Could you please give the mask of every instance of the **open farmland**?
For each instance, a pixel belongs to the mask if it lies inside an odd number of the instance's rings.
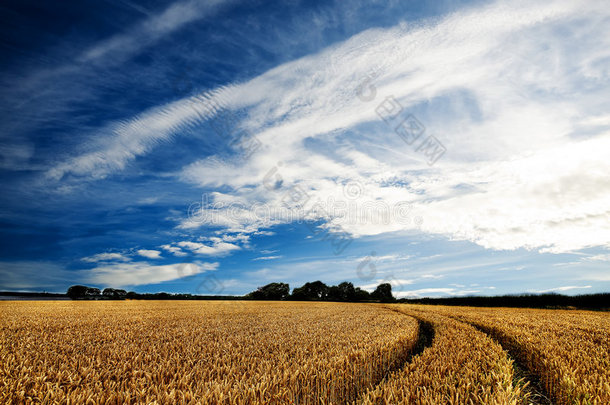
[[[495,343],[484,334],[465,324],[437,314],[406,310],[432,326],[435,332],[432,345],[404,368],[391,374],[387,379],[365,395],[361,403],[366,405],[375,404],[442,404],[446,403],[509,404],[525,403],[527,398],[519,384],[513,384],[514,372],[510,361],[499,344]]]
[[[82,302],[1,302],[2,315],[0,336],[1,370],[0,403],[214,403],[239,404],[298,403],[302,404],[339,403],[355,399],[360,392],[378,382],[387,371],[402,364],[418,337],[418,323],[413,319],[377,306],[326,303],[188,302],[164,301]]]
[[[610,315],[606,312],[501,308],[444,307],[440,306],[409,306],[411,312],[420,311],[426,314],[441,314],[473,325],[494,338],[528,369],[540,377],[546,391],[555,403],[568,404],[610,404]]]
[[[610,404],[609,368],[610,350],[610,317],[604,312],[475,308],[435,306],[294,302],[185,301],[78,301],[70,302],[2,302],[0,326],[0,403],[157,403],[258,404],[512,404],[547,403],[564,404]],[[532,390],[530,376],[522,374],[522,366],[541,378],[543,393]]]

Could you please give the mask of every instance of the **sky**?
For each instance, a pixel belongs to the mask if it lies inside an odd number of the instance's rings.
[[[279,2],[215,0],[141,1],[124,0],[47,2],[7,0],[0,7],[0,290],[63,292],[74,283],[147,292],[242,295],[270,282],[288,282],[292,288],[317,279],[332,285],[346,280],[370,291],[388,281],[397,297],[484,295],[549,292],[580,294],[610,291],[610,275],[610,10],[603,0],[506,1],[295,1]]]

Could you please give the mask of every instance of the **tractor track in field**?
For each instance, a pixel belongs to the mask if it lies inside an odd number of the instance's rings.
[[[384,383],[392,373],[400,371],[409,365],[414,357],[422,353],[427,347],[431,346],[434,338],[434,329],[432,324],[410,315],[392,308],[385,307],[385,309],[399,313],[404,316],[409,316],[415,319],[418,323],[418,334],[416,343],[410,350],[404,361],[400,364],[385,370],[382,378],[375,382],[373,386],[367,389],[362,390],[359,392],[355,401],[348,403],[352,405],[360,404],[363,397],[367,395],[368,391],[374,389]]]
[[[411,352],[407,358],[402,368],[406,365],[411,362],[412,358],[422,353],[427,347],[431,346],[434,338],[434,329],[433,325],[429,322],[423,321],[417,318],[419,325],[419,331],[418,340],[416,344]]]
[[[471,326],[480,332],[485,334],[492,340],[500,345],[507,356],[512,362],[514,373],[513,382],[514,386],[520,386],[527,397],[527,401],[524,401],[523,405],[554,405],[541,380],[540,376],[527,367],[526,363],[520,359],[521,354],[507,343],[492,330],[481,325],[466,321],[458,317],[444,314],[437,314]],[[415,315],[406,313],[393,308],[386,308],[405,315],[414,317],[419,322],[420,328],[420,332],[418,342],[401,369],[410,363],[411,359],[422,352],[425,348],[431,345],[434,337],[434,328],[432,324],[419,318]]]
[[[392,308],[385,307],[387,309],[399,313],[405,316],[409,316],[417,320],[419,327],[417,342],[413,347],[403,363],[400,366],[387,370],[382,379],[375,384],[375,387],[381,385],[392,373],[403,369],[409,365],[414,357],[420,355],[424,350],[432,345],[435,334],[433,324],[429,322],[420,319],[415,316],[410,315]],[[359,395],[359,399],[368,392],[366,390]],[[359,404],[359,401],[354,402]]]
[[[473,327],[479,331],[486,334],[491,339],[500,345],[510,359],[512,360],[514,372],[513,384],[523,386],[523,390],[528,396],[527,405],[554,405],[541,380],[540,376],[527,367],[526,363],[520,360],[520,353],[507,344],[492,330],[475,323],[468,322],[458,318],[452,317],[454,319],[467,324]]]
[[[442,315],[462,323],[469,325],[488,336],[492,340],[500,345],[509,358],[513,363],[514,374],[513,383],[516,386],[522,386],[523,391],[528,395],[527,405],[554,405],[541,380],[540,376],[528,367],[524,361],[521,361],[521,355],[518,351],[514,349],[513,345],[508,344],[491,329],[483,326],[479,324],[467,321],[456,316],[448,315]]]
[[[410,364],[413,358],[414,357],[422,353],[427,347],[431,346],[434,338],[434,329],[432,324],[414,317],[418,321],[419,327],[418,338],[416,343],[413,347],[403,363],[400,366],[392,368],[385,373],[384,376],[376,385],[380,384],[393,372],[400,370],[404,368],[409,364]],[[403,313],[403,315],[410,316]]]
[[[422,353],[426,348],[431,346],[433,342],[435,331],[432,323],[421,319],[416,316],[406,313],[390,307],[386,307],[386,309],[399,313],[405,316],[409,316],[417,320],[419,325],[418,340],[405,361],[402,366],[397,369],[401,369],[411,362],[412,358]]]

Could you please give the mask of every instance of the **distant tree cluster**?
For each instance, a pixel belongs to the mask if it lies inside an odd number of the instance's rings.
[[[122,289],[106,288],[101,292],[99,288],[80,285],[76,285],[68,288],[66,295],[72,299],[113,299],[118,300],[125,299],[127,295],[126,291]]]
[[[308,301],[327,301],[350,302],[370,301],[391,302],[395,301],[390,284],[386,283],[381,284],[371,293],[353,285],[351,282],[343,282],[335,286],[328,286],[324,283],[318,280],[313,282],[307,282],[303,286],[295,288],[290,295],[290,286],[285,283],[271,283],[261,287],[245,296],[246,299],[259,300],[285,300]]]
[[[81,300],[99,300],[103,299],[112,300],[134,299],[153,300],[233,300],[238,299],[261,300],[325,301],[350,302],[372,301],[385,302],[396,302],[392,294],[392,286],[388,283],[380,284],[372,293],[355,286],[350,282],[343,282],[337,285],[328,286],[320,280],[306,283],[302,286],[294,289],[291,295],[289,284],[278,282],[268,284],[242,297],[236,296],[205,296],[186,294],[170,294],[165,292],[140,294],[132,291],[128,292],[122,289],[106,288],[102,291],[98,288],[81,285],[76,285],[69,287],[66,294],[70,299]]]
[[[121,300],[125,299],[154,300],[278,300],[356,302],[370,301],[381,302],[395,302],[419,304],[497,307],[566,308],[600,309],[610,310],[610,293],[606,293],[572,296],[568,296],[557,294],[530,294],[495,296],[469,296],[463,297],[395,299],[392,294],[391,283],[382,283],[371,293],[355,286],[350,282],[343,282],[337,285],[329,286],[318,280],[293,289],[291,295],[289,284],[276,282],[265,285],[244,296],[237,296],[221,295],[214,296],[183,294],[172,294],[164,292],[154,293],[145,293],[127,292],[121,289],[106,288],[102,291],[98,288],[79,285],[70,286],[65,295],[72,299],[81,300]],[[9,292],[2,292],[3,295],[54,297],[64,294]]]
[[[68,288],[66,295],[71,299],[80,300],[122,300],[127,299],[150,300],[230,300],[243,299],[243,297],[237,296],[211,296],[184,294],[172,294],[164,292],[152,293],[138,293],[121,289],[110,288],[106,288],[101,292],[99,288],[80,285],[75,285]]]
[[[285,283],[270,283],[246,295],[246,298],[256,300],[283,300],[287,299],[290,295],[290,289],[289,284]]]

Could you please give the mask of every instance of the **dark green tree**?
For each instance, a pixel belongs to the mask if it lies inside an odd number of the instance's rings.
[[[290,298],[294,300],[326,300],[328,296],[329,291],[329,287],[325,284],[318,280],[319,281],[309,282],[305,284],[301,287],[294,289]]]
[[[342,282],[337,286],[339,289],[340,294],[343,301],[355,301],[355,289],[354,285],[350,282]]]
[[[343,301],[340,290],[338,286],[330,286],[328,290],[327,300],[332,301]]]
[[[74,285],[69,287],[66,294],[69,298],[74,299],[81,299],[85,297],[88,287],[81,285]]]
[[[100,296],[101,294],[101,292],[99,288],[93,287],[88,287],[86,292],[85,295],[88,298],[96,298]]]
[[[139,298],[139,294],[133,291],[129,291],[126,295],[126,298],[129,299],[137,299]]]
[[[396,301],[392,294],[392,288],[390,283],[383,283],[378,285],[374,292],[370,295],[372,299],[382,302],[391,302]]]
[[[356,290],[351,282],[343,282],[338,285],[329,287],[327,299],[331,301],[338,301],[351,302],[356,301]]]
[[[261,300],[282,300],[287,299],[290,293],[290,289],[289,284],[285,283],[276,283],[274,282],[258,288],[257,290],[250,293],[246,295],[246,299]]]
[[[126,298],[127,293],[124,289],[105,288],[102,293],[103,297],[111,299],[117,299],[117,300]]]
[[[358,287],[356,287],[355,290],[354,297],[354,301],[367,301],[371,299],[369,292]]]
[[[99,297],[101,293],[99,289],[94,287],[89,287],[81,285],[76,285],[69,287],[66,294],[69,298],[74,299],[90,299]]]

